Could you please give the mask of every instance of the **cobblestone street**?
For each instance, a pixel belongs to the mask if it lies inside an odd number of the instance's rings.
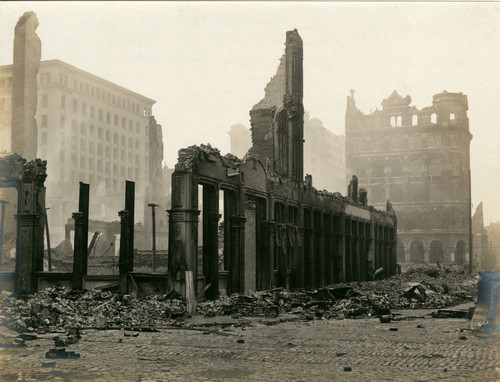
[[[79,359],[45,359],[45,352],[54,347],[53,334],[41,336],[36,341],[26,341],[27,347],[0,349],[1,364],[0,379],[4,381],[52,380],[61,381],[85,380],[102,381],[208,381],[212,380],[237,381],[320,381],[335,380],[358,381],[362,380],[425,381],[443,380],[450,381],[497,381],[500,377],[500,339],[482,338],[474,332],[467,330],[469,321],[462,319],[418,319],[381,324],[378,319],[286,322],[270,326],[254,318],[248,327],[211,328],[195,330],[175,329],[164,329],[154,333],[142,332],[135,338],[133,332],[88,330],[79,343],[68,346],[67,350],[81,354]],[[55,365],[43,365],[55,361]]]

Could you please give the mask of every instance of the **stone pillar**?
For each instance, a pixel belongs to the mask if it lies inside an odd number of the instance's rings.
[[[338,255],[342,258],[341,262],[342,268],[340,275],[340,280],[334,280],[337,282],[345,282],[346,278],[346,246],[345,223],[345,215],[342,213],[340,216],[340,231],[338,235]]]
[[[128,294],[128,278],[130,270],[129,257],[128,259],[129,251],[129,245],[130,241],[128,236],[130,232],[130,214],[127,210],[123,210],[117,213],[119,214],[121,225],[120,241],[119,260],[119,289],[122,294]],[[75,222],[75,230],[76,228],[76,220]],[[75,238],[76,236],[76,230],[75,232]]]
[[[287,249],[286,247],[287,243],[286,242],[287,238],[286,237],[287,233],[285,224],[279,223],[275,225],[275,242],[276,248],[275,255],[277,255],[277,275],[276,286],[286,288],[286,253]]]
[[[210,213],[208,216],[208,256],[204,256],[204,264],[207,260],[207,272],[205,276],[207,284],[211,284],[210,288],[206,291],[206,296],[210,298],[217,298],[219,295],[219,283],[218,260],[218,228],[221,215],[217,213]],[[206,249],[204,245],[204,254]],[[239,226],[237,230],[239,231]]]
[[[231,237],[230,241],[231,245],[230,255],[230,259],[228,294],[234,293],[238,293],[243,292],[241,287],[242,281],[241,279],[244,278],[244,273],[241,272],[244,259],[241,258],[240,253],[240,217],[236,216],[232,216],[230,219],[231,231]]]
[[[77,212],[72,214],[75,226],[73,264],[72,289],[83,289],[83,278],[86,274],[87,269],[86,266],[87,261],[86,256],[87,252],[85,247],[84,228],[84,223],[85,217],[83,212]]]
[[[314,284],[318,287],[323,287],[325,284],[325,238],[324,223],[323,212],[320,213],[319,225],[316,229],[318,233],[317,237],[319,241],[317,246],[318,250],[318,254],[317,261],[315,261],[315,269],[317,269],[315,276],[316,279]],[[357,197],[357,177],[356,179],[356,199]]]
[[[273,256],[274,246],[274,222],[265,221],[261,223],[263,240],[262,245],[262,272],[261,276],[262,282],[262,290],[271,289],[274,285],[274,260]]]
[[[46,176],[46,161],[42,161],[38,159],[24,165],[20,194],[20,201],[19,214],[17,218],[19,223],[19,233],[18,240],[19,244],[17,266],[16,294],[23,296],[37,291],[37,272],[43,270],[44,241],[45,193],[44,183]]]
[[[14,52],[12,72],[13,76],[12,83],[12,119],[11,142],[11,151],[20,155],[29,161],[35,159],[37,155],[37,127],[35,117],[37,106],[37,77],[40,65],[41,51],[41,42],[36,32],[38,25],[38,21],[35,12],[26,12],[20,18],[15,26]]]
[[[201,276],[198,271],[198,217],[200,212],[198,209],[198,186],[191,171],[176,171],[172,175],[172,207],[169,211],[169,241],[168,264],[168,287],[170,291],[174,289],[182,295],[185,293],[185,270],[193,271],[193,278],[195,282],[195,290],[200,290],[197,285],[198,277]]]
[[[304,273],[305,285],[304,285],[306,289],[313,289],[315,284],[314,283],[314,238],[313,217],[314,215],[312,209],[311,211],[309,221],[305,222],[304,235],[305,233],[304,256]]]

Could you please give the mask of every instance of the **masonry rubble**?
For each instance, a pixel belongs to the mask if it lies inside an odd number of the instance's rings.
[[[216,300],[200,300],[197,305],[197,314],[207,317],[228,316],[232,318],[255,317],[280,317],[284,315],[293,315],[302,320],[327,319],[364,318],[386,315],[392,310],[407,309],[441,309],[472,300],[476,293],[478,278],[459,268],[445,268],[438,270],[423,267],[383,280],[337,284],[309,291],[303,290],[291,292],[278,288],[271,290],[224,296]],[[184,299],[174,293],[167,295],[154,295],[137,298],[131,295],[122,295],[104,290],[70,291],[62,287],[53,287],[37,293],[24,300],[15,299],[7,292],[0,293],[0,305],[1,339],[14,338],[20,333],[70,333],[76,329],[141,328],[145,330],[168,326],[186,327],[191,325],[184,320],[189,317]],[[424,290],[424,298],[408,295],[408,286],[414,283]]]

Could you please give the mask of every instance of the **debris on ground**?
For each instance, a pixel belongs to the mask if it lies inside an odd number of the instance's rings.
[[[223,316],[238,320],[243,317],[254,317],[277,318],[284,315],[294,316],[302,320],[379,317],[380,322],[390,322],[394,317],[390,310],[413,309],[440,309],[437,314],[463,316],[464,312],[447,311],[443,309],[472,300],[476,294],[478,277],[467,273],[464,268],[449,268],[442,266],[437,270],[429,265],[425,267],[414,266],[408,272],[383,280],[337,284],[311,291],[287,291],[282,288],[221,297],[216,300],[200,299],[197,304],[197,315],[206,317]],[[156,327],[187,327],[185,319],[189,317],[184,300],[175,291],[165,295],[153,295],[140,298],[130,295],[120,295],[110,291],[98,290],[81,291],[67,289],[63,287],[50,287],[23,300],[14,298],[12,294],[5,291],[0,292],[0,346],[23,346],[24,337],[16,337],[19,333],[36,338],[36,333],[60,333],[59,337],[55,339],[56,345],[65,346],[77,342],[80,336],[79,330],[86,328],[103,329],[125,328],[136,331],[154,331]],[[14,332],[16,336],[2,334],[6,330]]]

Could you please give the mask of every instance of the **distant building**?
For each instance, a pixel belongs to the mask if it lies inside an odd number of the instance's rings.
[[[489,245],[489,252],[491,261],[491,265],[490,270],[500,270],[500,222],[496,222],[484,227],[488,235]]]
[[[410,106],[411,98],[407,95],[404,99],[395,91],[382,102],[382,109],[366,115],[356,108],[353,90],[351,95],[347,97],[346,126],[346,154],[347,178],[358,175],[360,186],[367,189],[369,202],[378,208],[383,208],[389,198],[396,213],[398,220],[398,262],[456,262],[462,264],[468,261],[468,211],[470,158],[469,149],[472,136],[469,131],[467,95],[444,92],[433,96],[432,105],[419,110],[414,106]]]
[[[230,152],[235,155],[239,158],[243,158],[248,151],[252,145],[251,136],[251,131],[241,124],[237,124],[232,126],[231,126],[229,134],[230,136]]]
[[[473,242],[473,256],[474,260],[473,263],[477,265],[480,270],[489,270],[493,269],[494,265],[494,260],[489,250],[489,240],[488,233],[484,226],[483,211],[483,204],[484,203],[480,202],[472,218]]]
[[[304,173],[313,175],[313,183],[316,188],[345,193],[346,189],[345,141],[345,136],[335,134],[323,126],[322,121],[316,118],[310,119],[307,111],[304,116]]]
[[[77,209],[78,181],[91,184],[90,219],[110,221],[118,220],[117,212],[124,207],[124,180],[130,180],[136,183],[135,197],[136,201],[135,222],[144,222],[147,203],[156,201],[150,200],[162,170],[163,150],[161,127],[151,120],[153,100],[101,78],[58,60],[41,61],[38,77],[38,99],[36,119],[38,130],[38,147],[37,156],[48,161],[47,195],[46,204],[50,209],[48,216],[54,245],[64,238],[64,225]],[[0,150],[11,151],[10,137],[12,105],[12,65],[0,66]]]
[[[345,137],[336,135],[325,127],[321,121],[316,118],[310,119],[307,111],[304,115],[304,173],[313,175],[314,186],[319,189],[325,189],[332,191],[345,192],[346,187],[345,146]],[[240,158],[246,154],[252,145],[251,130],[246,128],[240,124],[232,125],[229,133],[230,137],[230,152]]]

